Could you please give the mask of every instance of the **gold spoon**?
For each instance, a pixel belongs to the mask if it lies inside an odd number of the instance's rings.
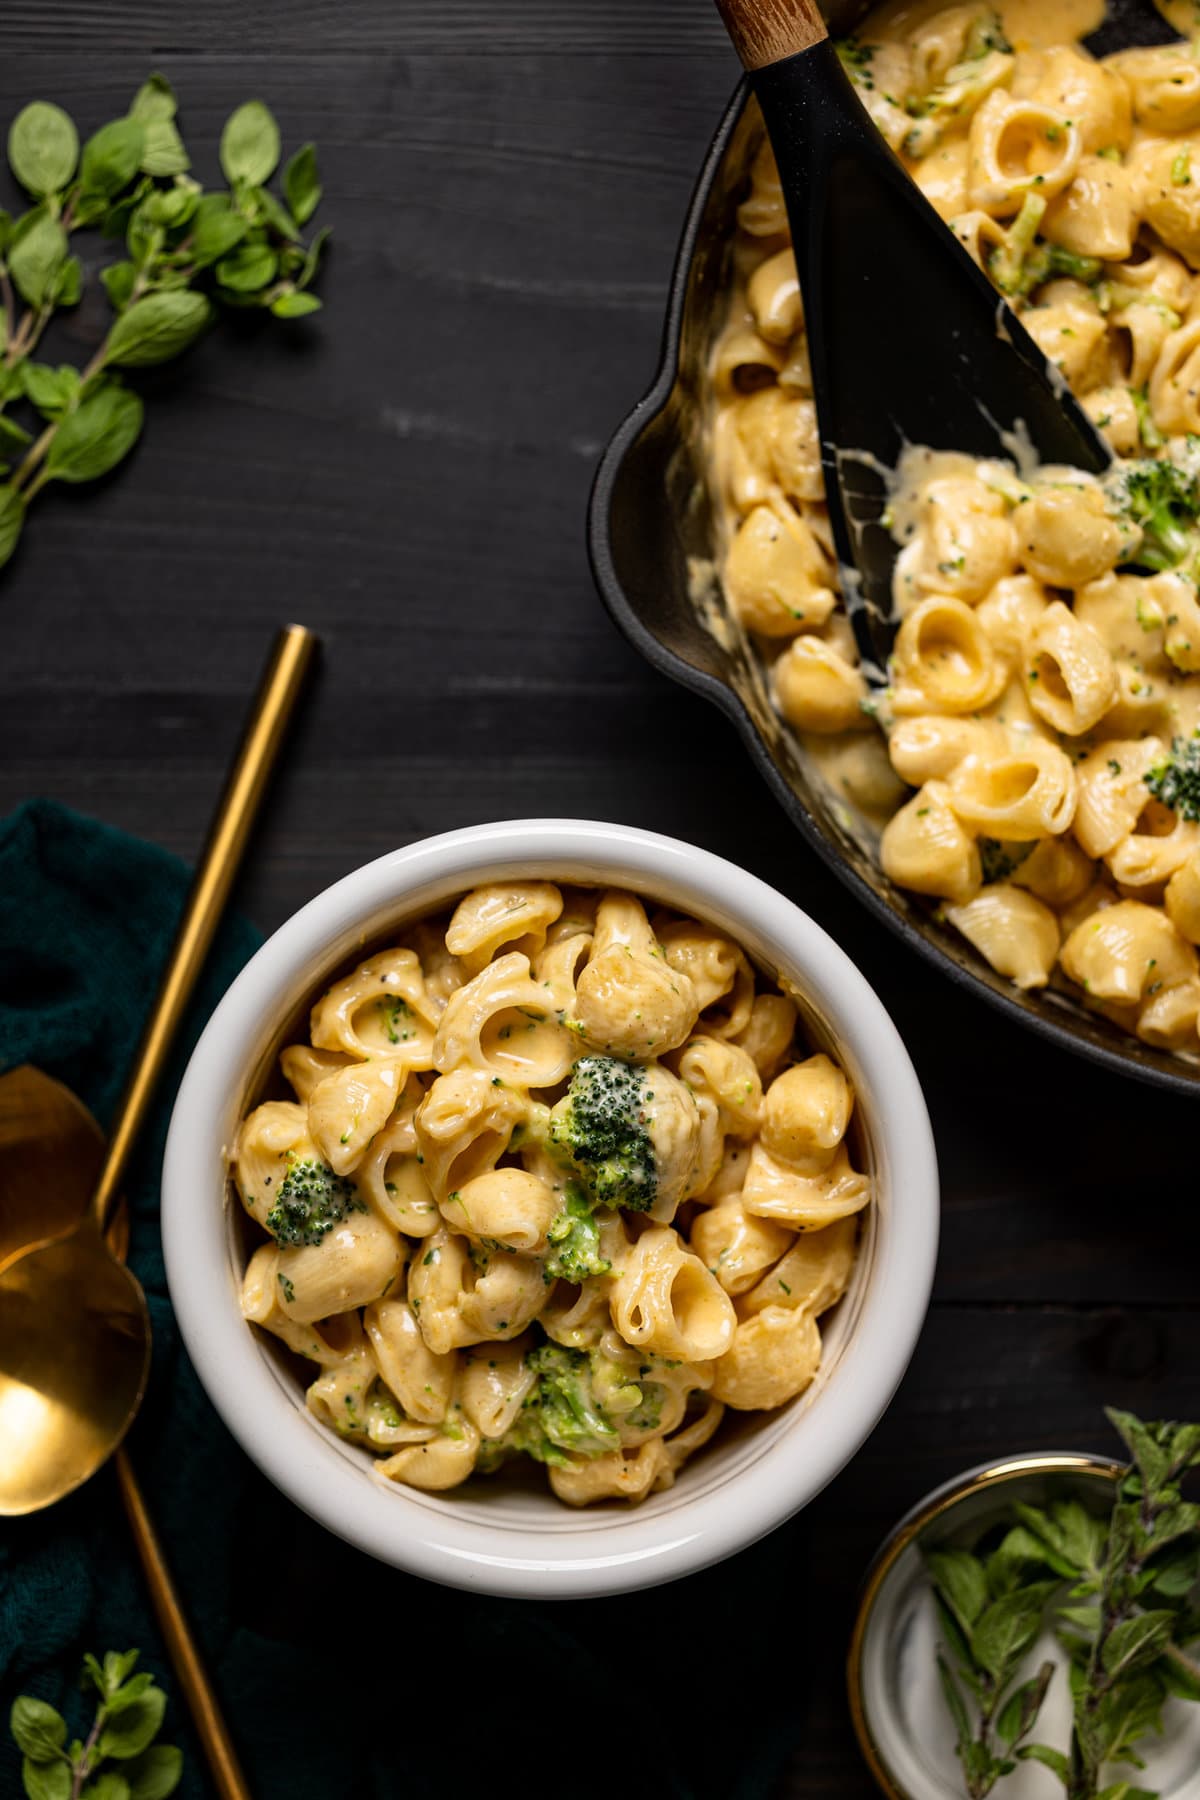
[[[63,1237],[77,1226],[87,1207],[104,1160],[104,1135],[92,1114],[66,1086],[27,1064],[0,1077],[0,1269],[27,1248],[32,1238]],[[121,1446],[113,1459],[118,1487],[159,1625],[221,1800],[251,1800],[227,1726],[188,1622],[127,1450]],[[129,1225],[123,1208],[117,1211],[106,1238],[115,1255],[124,1257]]]
[[[50,1235],[43,1228],[62,1212],[44,1212],[40,1240],[13,1254],[9,1207],[0,1252],[0,1515],[22,1515],[48,1506],[86,1481],[120,1445],[141,1401],[149,1365],[150,1328],[144,1295],[136,1277],[117,1260],[107,1236],[132,1150],[224,906],[317,641],[305,628],[291,625],[280,633],[258,691],[247,730],[211,829],[164,977],[114,1120],[109,1145],[85,1214],[66,1235]],[[246,1800],[247,1791],[224,1729],[207,1736],[196,1699],[209,1701],[217,1727],[221,1720],[176,1601],[174,1619],[163,1618],[168,1641],[197,1718],[222,1800]],[[156,1603],[161,1599],[155,1577],[170,1582],[132,1470],[124,1457],[119,1471],[122,1493]],[[29,1216],[28,1183],[25,1202],[10,1209],[15,1217]]]

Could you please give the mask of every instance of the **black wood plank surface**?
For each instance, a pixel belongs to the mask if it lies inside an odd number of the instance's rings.
[[[655,367],[666,279],[692,179],[736,72],[713,9],[702,0],[439,0],[292,0],[7,0],[0,119],[37,94],[61,101],[89,128],[120,110],[148,68],[161,66],[178,87],[201,174],[214,174],[220,122],[236,102],[259,92],[279,114],[287,144],[317,139],[334,239],[321,316],[288,332],[225,328],[150,383],[147,433],[132,465],[94,493],[46,493],[0,591],[0,810],[45,793],[193,857],[272,628],[293,616],[322,631],[326,664],[241,892],[242,906],[267,930],[344,871],[393,846],[451,826],[526,814],[609,817],[690,838],[750,868],[798,899],[846,946],[884,997],[911,1049],[931,1103],[946,1183],[943,1251],[933,1315],[901,1394],[866,1449],[786,1536],[804,1549],[810,1579],[789,1612],[822,1647],[815,1687],[779,1688],[774,1702],[795,1708],[795,1748],[780,1795],[854,1800],[873,1791],[853,1747],[839,1682],[856,1583],[879,1537],[925,1489],[969,1463],[1028,1446],[1108,1446],[1100,1405],[1200,1417],[1200,1327],[1194,1274],[1200,1243],[1185,1104],[1092,1069],[1027,1037],[910,959],[795,839],[723,719],[643,666],[614,634],[591,587],[584,551],[584,504],[600,446]],[[86,307],[60,340],[72,356],[99,327]],[[763,1548],[747,1564],[757,1582],[771,1563]]]

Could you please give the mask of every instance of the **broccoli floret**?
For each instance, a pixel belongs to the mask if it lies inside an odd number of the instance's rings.
[[[1013,54],[1013,48],[1006,36],[999,14],[993,10],[982,14],[973,21],[968,32],[963,58],[964,62],[977,60],[994,51],[1006,54]]]
[[[1036,284],[1027,270],[1036,245],[1036,234],[1048,202],[1040,195],[1029,193],[1025,197],[1018,215],[1006,233],[1004,241],[989,257],[989,270],[993,280],[1005,295],[1027,294]]]
[[[989,883],[1007,880],[1032,853],[1036,846],[1035,842],[1010,842],[983,837],[977,841],[981,860],[983,882]]]
[[[538,1376],[537,1392],[543,1432],[551,1444],[568,1453],[588,1457],[600,1455],[619,1447],[620,1440],[616,1429],[597,1401],[593,1391],[592,1362],[588,1354],[548,1342],[531,1353],[527,1360]]]
[[[1169,755],[1151,768],[1143,778],[1154,798],[1189,821],[1200,821],[1200,731],[1189,738],[1174,737]]]
[[[661,1425],[663,1406],[667,1391],[661,1383],[643,1382],[641,1386],[641,1398],[638,1404],[623,1417],[626,1426],[639,1431],[650,1432],[657,1431]]]
[[[862,43],[854,35],[836,41],[834,46],[837,56],[855,85],[870,90],[874,85],[871,67],[877,46]]]
[[[1012,47],[1006,38],[998,14],[990,10],[975,18],[967,34],[959,60],[947,70],[941,82],[923,95],[913,94],[905,98],[905,110],[921,123],[909,133],[904,145],[905,152],[916,157],[927,154],[939,140],[941,127],[979,103],[1003,76],[1003,65],[996,65],[995,57],[1012,55]]]
[[[547,1342],[529,1354],[528,1364],[538,1377],[513,1424],[493,1448],[492,1463],[509,1453],[523,1453],[542,1463],[563,1466],[574,1457],[596,1457],[619,1447],[619,1435],[593,1392],[593,1363],[588,1354]]]
[[[1029,285],[1023,284],[1020,291],[1026,293],[1048,281],[1057,278],[1071,278],[1088,285],[1095,283],[1101,275],[1102,265],[1099,259],[1079,254],[1043,241],[1038,243],[1031,253],[1025,272],[1025,279]]]
[[[563,1208],[546,1233],[551,1247],[543,1265],[547,1281],[559,1278],[579,1284],[589,1276],[607,1274],[613,1265],[600,1255],[599,1228],[594,1216],[594,1204],[577,1182],[568,1182],[565,1193]]]
[[[627,1368],[596,1351],[584,1352],[546,1342],[530,1353],[527,1362],[537,1379],[513,1424],[502,1438],[486,1445],[479,1466],[486,1473],[498,1466],[508,1454],[525,1454],[542,1463],[563,1466],[575,1458],[594,1458],[619,1448],[622,1438],[613,1419],[619,1418],[638,1433],[658,1429],[666,1390],[659,1382],[639,1379],[651,1371],[656,1359],[650,1357],[634,1381]]]
[[[1006,296],[1027,296],[1036,288],[1057,277],[1069,277],[1089,285],[1097,281],[1103,271],[1099,259],[1083,256],[1038,239],[1036,233],[1048,204],[1042,195],[1030,193],[1025,196],[1020,212],[1006,234],[1005,242],[996,248],[989,260],[989,269],[994,282]]]
[[[1138,423],[1139,438],[1142,445],[1148,450],[1155,451],[1161,449],[1165,441],[1154,420],[1150,404],[1147,387],[1143,385],[1141,389],[1130,390]]]
[[[605,1056],[586,1056],[574,1065],[568,1091],[552,1110],[548,1140],[550,1150],[571,1164],[593,1204],[644,1211],[652,1207],[657,1191],[656,1153],[647,1125],[645,1104],[654,1097],[645,1068]]]
[[[294,1160],[277,1191],[276,1202],[265,1217],[266,1228],[283,1247],[319,1245],[331,1229],[351,1212],[367,1210],[353,1182],[336,1174],[323,1162],[311,1160]]]
[[[1141,543],[1128,559],[1132,564],[1155,571],[1174,569],[1200,549],[1197,521],[1200,516],[1200,479],[1165,458],[1123,462],[1110,480],[1109,491],[1120,513],[1142,530]]]

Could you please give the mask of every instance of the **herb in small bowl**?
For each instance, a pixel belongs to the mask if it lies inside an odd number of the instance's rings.
[[[1075,1452],[1030,1452],[968,1470],[921,1500],[887,1537],[866,1575],[847,1666],[851,1713],[861,1749],[884,1793],[942,1800],[1053,1800],[1196,1800],[1200,1793],[1200,1709],[1187,1703],[1200,1697],[1200,1508],[1183,1492],[1189,1471],[1200,1469],[1200,1426],[1143,1422],[1127,1412],[1108,1413],[1129,1460]]]
[[[1060,1780],[1067,1800],[1157,1800],[1156,1792],[1115,1771],[1145,1769],[1145,1740],[1163,1730],[1163,1709],[1168,1698],[1200,1699],[1200,1665],[1189,1648],[1200,1638],[1200,1506],[1182,1497],[1181,1482],[1187,1472],[1200,1466],[1200,1424],[1144,1423],[1130,1414],[1110,1410],[1107,1415],[1132,1457],[1107,1518],[1092,1515],[1075,1497],[1053,1500],[1041,1508],[1018,1502],[976,1548],[929,1550],[925,1558],[942,1629],[937,1671],[958,1739],[956,1746],[967,1800],[982,1800],[1023,1761],[1038,1762]],[[1029,1675],[1026,1659],[1048,1626],[1068,1664],[1072,1716],[1068,1742],[1038,1742],[1035,1729],[1056,1667],[1049,1659]]]

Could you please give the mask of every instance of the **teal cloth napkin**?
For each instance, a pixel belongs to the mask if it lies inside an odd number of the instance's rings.
[[[256,1800],[447,1800],[546,1788],[574,1799],[651,1796],[661,1800],[762,1800],[804,1729],[800,1709],[806,1674],[793,1631],[787,1657],[773,1655],[765,1627],[804,1612],[803,1538],[789,1527],[719,1568],[640,1595],[550,1606],[460,1594],[384,1568],[316,1527],[263,1479],[216,1418],[181,1347],[166,1290],[158,1227],[158,1179],[171,1103],[194,1038],[260,937],[244,919],[226,920],[127,1188],[133,1216],[130,1260],[147,1292],[155,1336],[152,1381],[129,1445],[214,1676]],[[107,1124],[169,948],[190,877],[165,851],[39,800],[0,823],[0,1072],[27,1061],[65,1082]],[[20,1795],[19,1759],[6,1733],[9,1708],[18,1692],[35,1693],[82,1723],[76,1679],[83,1652],[136,1647],[172,1695],[162,1738],[185,1749],[184,1800],[213,1792],[145,1595],[109,1472],[54,1509],[0,1528],[0,1796]]]

